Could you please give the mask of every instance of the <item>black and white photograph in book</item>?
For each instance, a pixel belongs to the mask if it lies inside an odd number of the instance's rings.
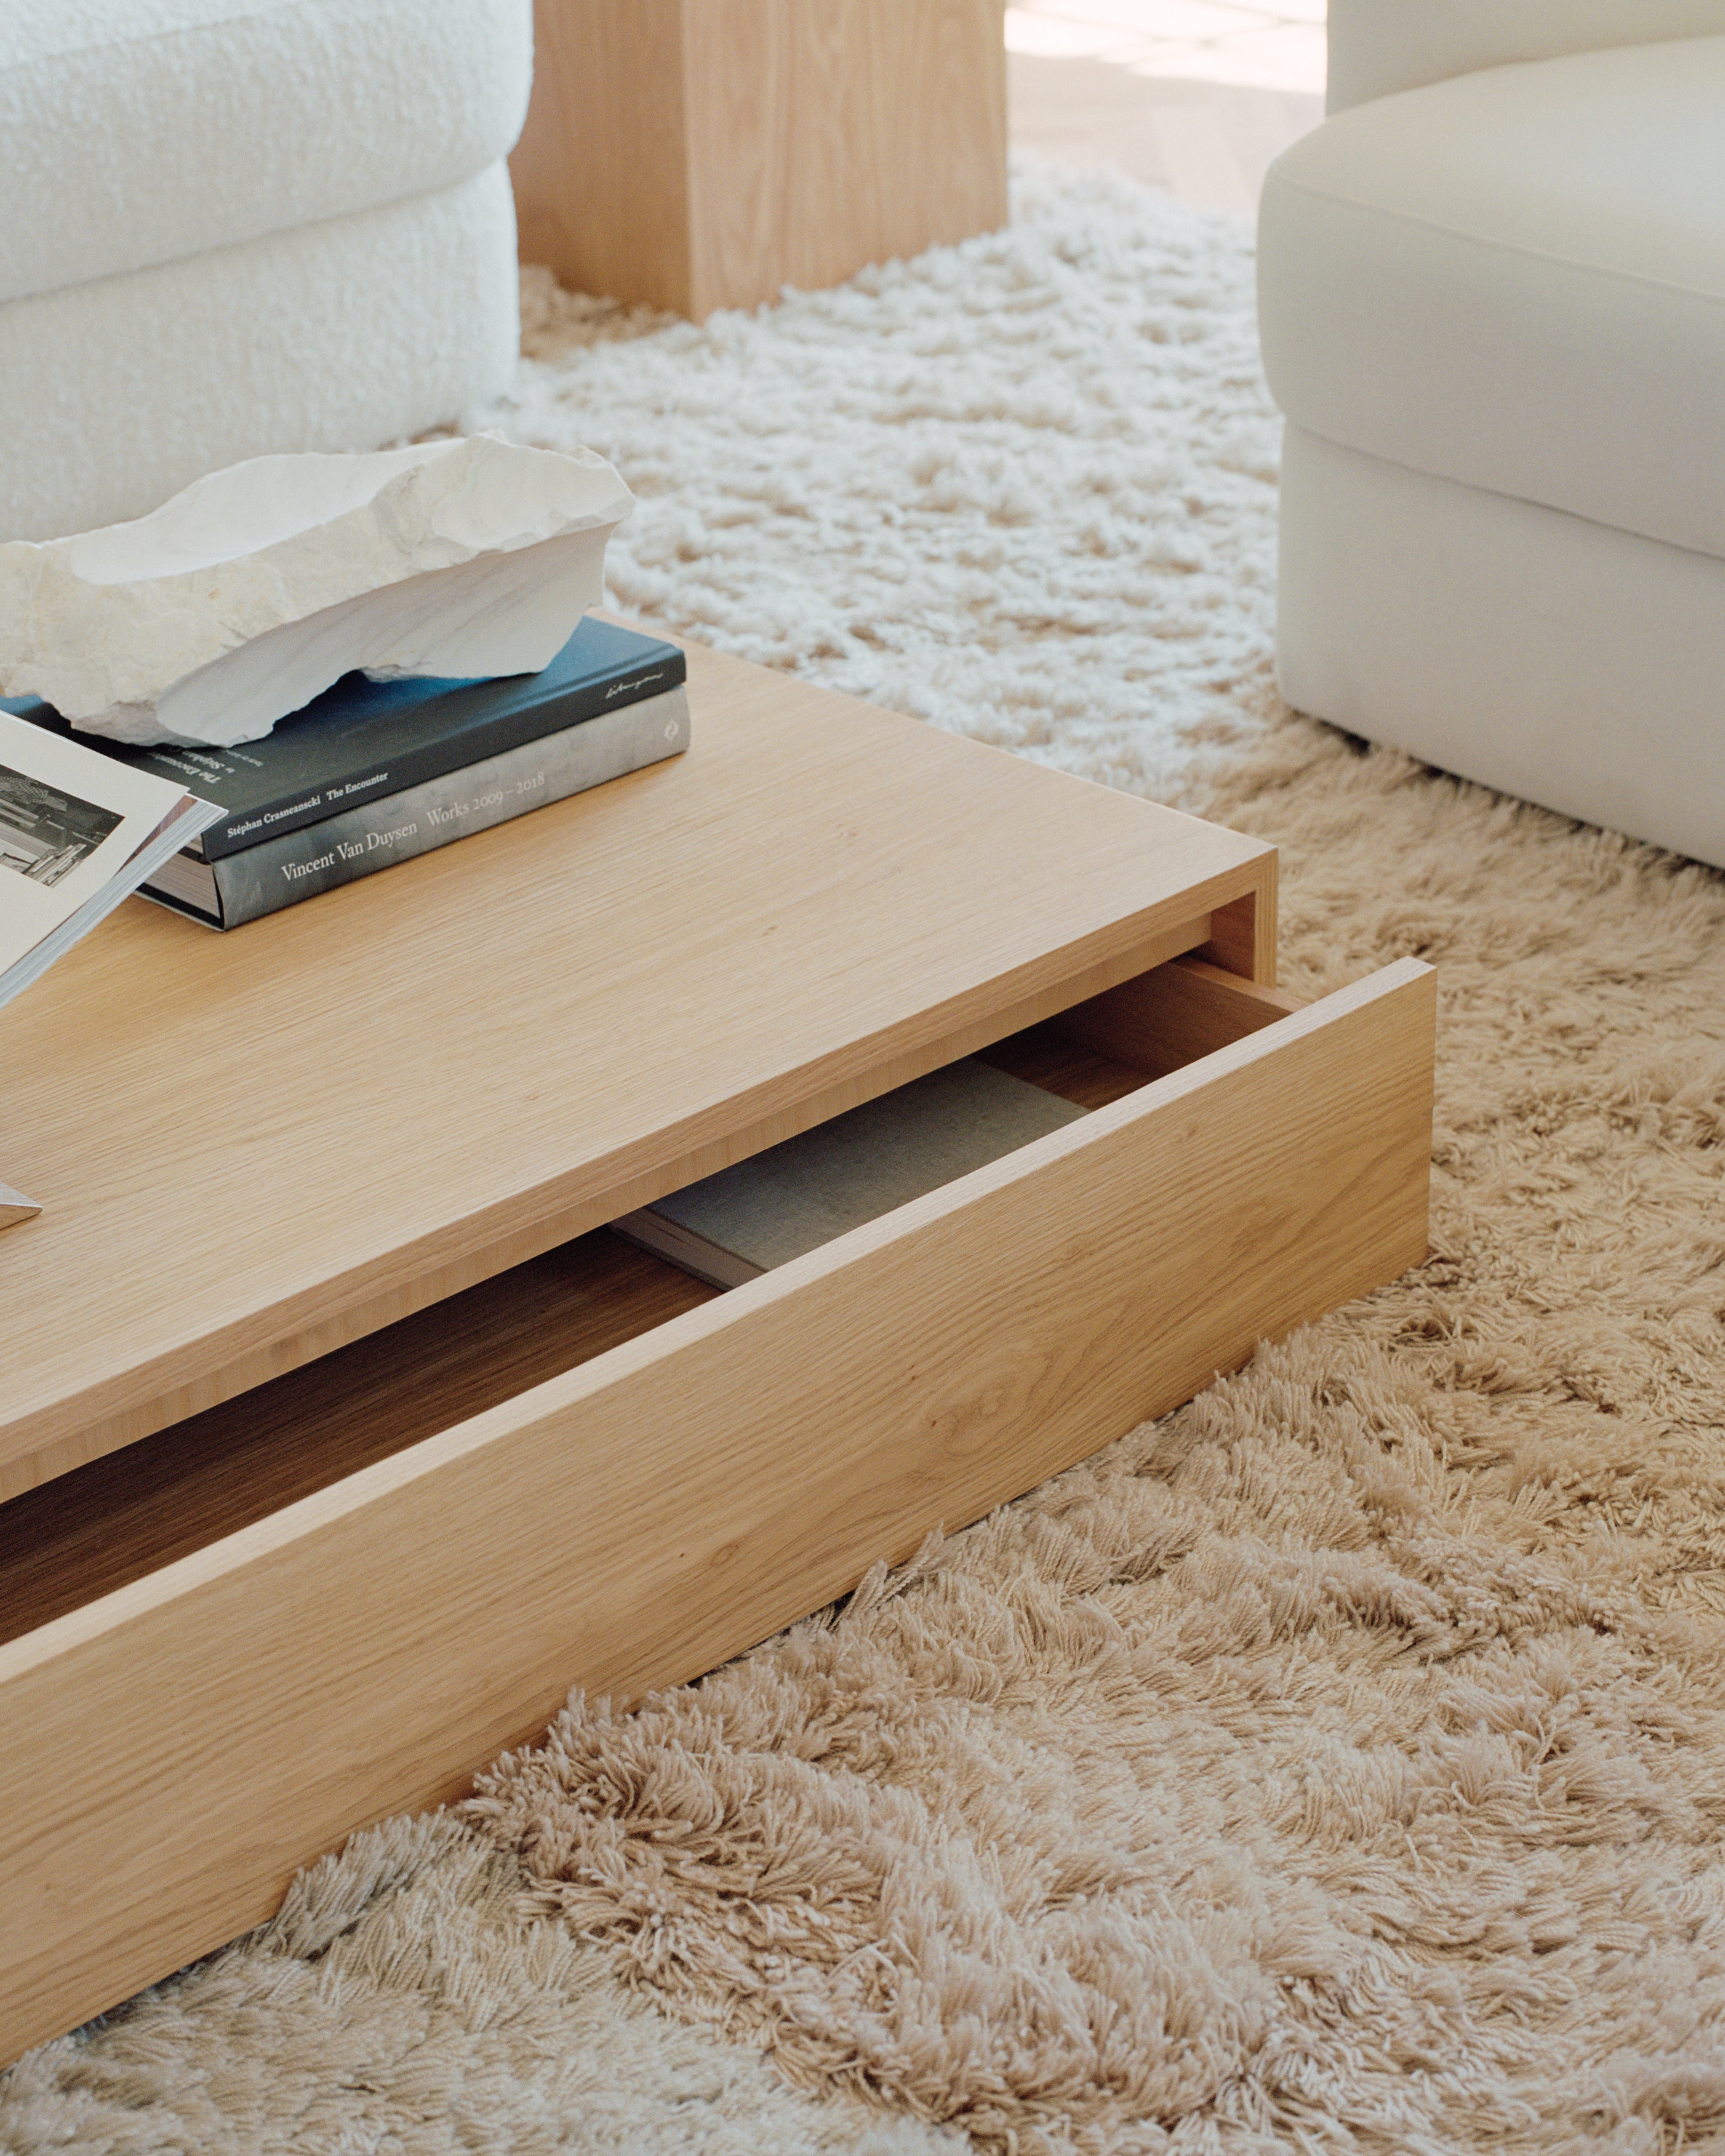
[[[121,814],[50,787],[13,768],[0,763],[0,865],[43,885],[52,886],[100,844],[122,822]]]

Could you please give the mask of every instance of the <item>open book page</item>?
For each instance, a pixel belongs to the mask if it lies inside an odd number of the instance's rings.
[[[172,782],[131,767],[0,711],[0,1004],[8,999],[146,877],[157,863],[220,815]]]

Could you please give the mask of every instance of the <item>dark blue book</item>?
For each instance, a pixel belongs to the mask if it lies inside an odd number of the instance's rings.
[[[167,778],[228,812],[191,850],[211,862],[485,762],[598,716],[668,691],[685,680],[685,654],[671,644],[585,617],[556,660],[537,674],[478,681],[415,679],[376,683],[352,673],[258,742],[223,748],[183,747],[129,747],[79,732],[39,699],[0,700],[1,707],[89,747]]]

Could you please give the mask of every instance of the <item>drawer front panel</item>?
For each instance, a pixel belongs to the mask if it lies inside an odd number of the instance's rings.
[[[695,1676],[851,1587],[873,1561],[906,1557],[932,1527],[956,1528],[1184,1398],[1270,1337],[1402,1271],[1425,1252],[1435,998],[1430,970],[1409,960],[1239,1040],[1017,1153],[0,1650],[0,2056],[71,2025],[266,1916],[295,1867],[371,1819],[450,1796],[484,1761],[543,1727],[572,1683],[624,1697]]]

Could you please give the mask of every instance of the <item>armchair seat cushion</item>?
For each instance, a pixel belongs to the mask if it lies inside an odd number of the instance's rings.
[[[1291,421],[1341,447],[1717,557],[1725,555],[1725,35],[1606,49],[1486,69],[1375,100],[1339,113],[1281,156],[1267,177],[1260,210],[1260,300],[1263,352],[1272,393]]]
[[[0,301],[50,292],[379,207],[468,181],[504,157],[521,129],[531,75],[531,21],[519,0],[53,0],[50,5],[0,7]]]

